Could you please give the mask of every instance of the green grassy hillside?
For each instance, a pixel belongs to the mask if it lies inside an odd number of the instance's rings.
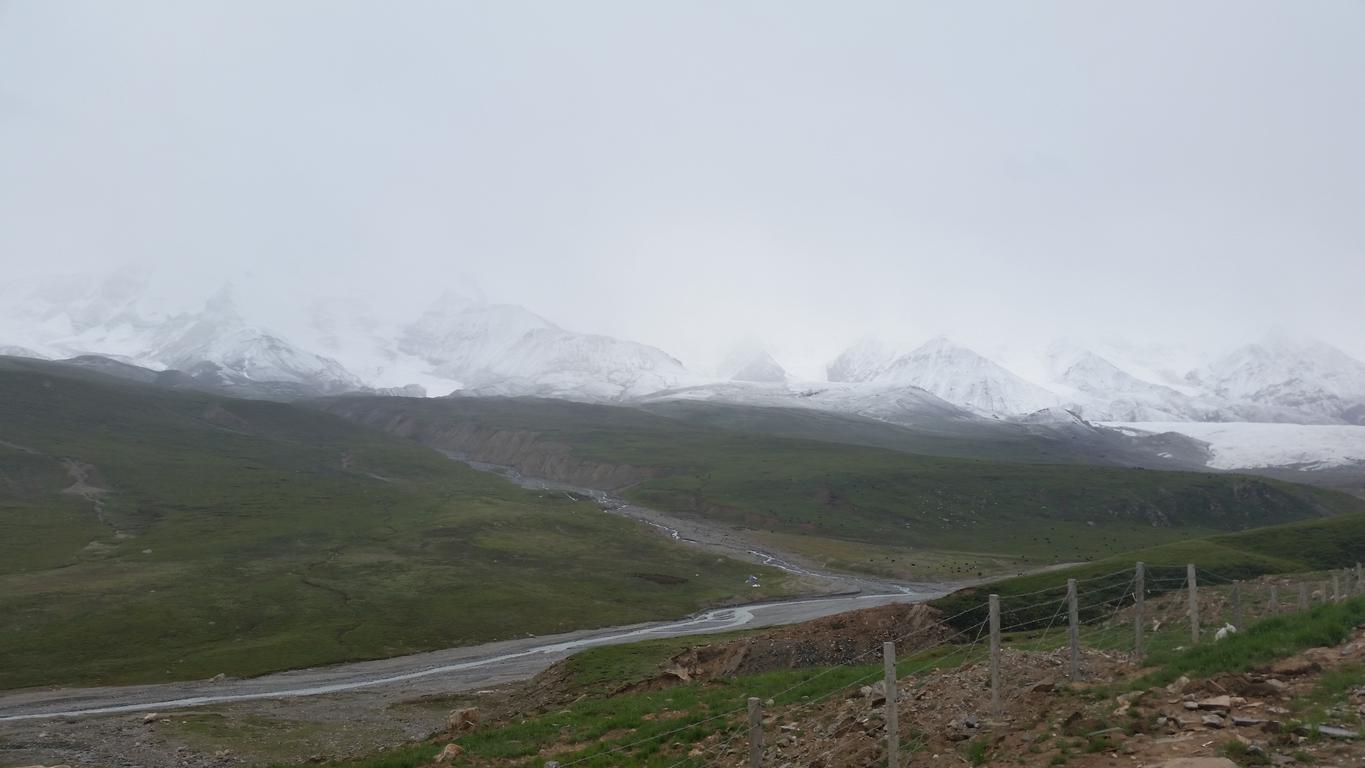
[[[935,602],[948,615],[956,615],[981,601],[987,593],[999,594],[1006,603],[1028,594],[1027,604],[1047,603],[1065,593],[1061,585],[1069,578],[1090,581],[1085,588],[1089,604],[1115,599],[1129,592],[1133,569],[1137,561],[1146,563],[1149,592],[1161,592],[1180,587],[1187,564],[1195,564],[1202,572],[1215,573],[1222,579],[1244,579],[1265,574],[1306,572],[1349,567],[1365,558],[1365,514],[1356,513],[1182,541],[1142,549],[1059,570],[1003,580],[954,593]],[[1011,619],[1047,621],[1056,604],[1047,604],[1034,613],[1021,612]],[[980,619],[979,611],[960,615],[957,621],[964,626]]]
[[[157,390],[35,362],[0,358],[0,617],[0,686],[200,678],[223,672],[239,675],[360,658],[386,656],[512,636],[683,615],[708,603],[780,593],[781,576],[769,571],[761,591],[743,585],[755,567],[689,552],[636,525],[561,494],[540,496],[461,465],[415,443],[387,436],[315,410],[283,404]]]
[[[1252,476],[1059,464],[1004,462],[923,456],[865,446],[778,437],[692,423],[628,408],[521,399],[396,400],[349,398],[320,402],[320,406],[358,421],[441,447],[457,447],[483,460],[527,463],[527,473],[564,465],[543,462],[543,455],[565,453],[594,465],[633,468],[640,480],[623,493],[641,504],[752,528],[784,546],[841,566],[910,577],[943,574],[975,575],[984,561],[993,565],[1078,561],[1182,539],[1365,509],[1362,501],[1343,494]]]

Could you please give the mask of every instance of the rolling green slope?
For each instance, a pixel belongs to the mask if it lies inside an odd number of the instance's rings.
[[[683,615],[706,604],[781,593],[782,579],[771,571],[760,591],[743,585],[753,566],[689,552],[638,526],[562,494],[540,496],[470,469],[413,442],[393,438],[327,414],[291,405],[159,390],[35,362],[0,359],[0,626],[0,688],[56,683],[145,681],[248,674],[353,659],[386,656],[506,637]]]
[[[526,473],[591,484],[592,477],[629,479],[622,493],[641,504],[739,525],[782,538],[782,544],[818,557],[830,542],[840,542],[839,562],[871,571],[914,575],[925,550],[962,553],[957,572],[973,571],[982,556],[1003,555],[1023,563],[1083,560],[1175,540],[1360,510],[1365,504],[1347,495],[1264,478],[1226,474],[1154,471],[1070,464],[1019,463],[922,456],[865,446],[778,437],[685,422],[636,409],[524,399],[466,399],[422,400],[342,398],[317,402],[318,406],[365,424],[480,460],[514,465]]]
[[[1184,577],[1186,564],[1194,564],[1203,572],[1215,573],[1223,579],[1243,579],[1272,573],[1298,573],[1349,567],[1365,558],[1365,513],[1354,513],[1245,531],[1184,540],[1138,550],[1055,571],[1007,579],[954,593],[935,602],[948,615],[956,615],[981,601],[986,593],[997,593],[1005,601],[1029,594],[1028,603],[1044,603],[1065,593],[1059,586],[1068,578],[1091,581],[1086,588],[1092,596],[1088,600],[1115,599],[1128,592],[1135,562],[1146,563],[1150,591],[1164,591],[1178,587]],[[1047,604],[1032,615],[1024,611],[1011,619],[1047,621],[1056,604]],[[956,621],[964,627],[981,618],[979,610],[960,615]],[[1039,590],[1051,589],[1053,594],[1040,596]]]

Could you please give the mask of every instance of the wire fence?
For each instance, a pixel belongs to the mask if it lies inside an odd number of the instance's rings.
[[[1137,568],[1064,581],[1036,590],[975,601],[934,623],[906,631],[888,641],[883,649],[871,648],[815,672],[766,697],[755,720],[753,699],[628,742],[587,748],[570,760],[532,763],[553,768],[639,764],[637,749],[657,750],[688,731],[695,736],[720,723],[723,737],[704,747],[694,747],[664,768],[734,763],[738,741],[750,744],[746,768],[762,768],[765,753],[763,710],[798,704],[812,710],[830,699],[882,678],[887,708],[896,708],[899,685],[931,671],[962,671],[969,663],[990,660],[992,672],[991,698],[997,715],[1026,693],[1026,680],[1001,680],[998,670],[1004,635],[1018,651],[1068,652],[1067,677],[1085,675],[1078,663],[1084,651],[1138,655],[1217,640],[1252,623],[1327,602],[1342,601],[1365,593],[1365,570],[1360,567],[1294,576],[1254,577],[1220,573],[1199,566],[1149,568],[1139,564]],[[849,679],[832,675],[871,663],[889,651],[891,677],[881,667]],[[907,756],[924,743],[920,736],[905,742],[897,732],[889,735]],[[927,645],[910,641],[946,626],[951,633]],[[894,664],[894,650],[901,647],[913,652],[898,665]],[[745,712],[751,713],[748,726],[736,719]]]

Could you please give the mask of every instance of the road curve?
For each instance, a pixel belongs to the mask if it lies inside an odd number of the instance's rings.
[[[943,590],[927,586],[922,592],[909,589],[893,594],[845,595],[766,603],[705,611],[685,619],[520,639],[377,660],[277,673],[243,680],[195,681],[122,687],[32,689],[0,693],[0,722],[158,711],[223,703],[270,699],[287,699],[393,686],[407,696],[433,691],[452,692],[472,690],[530,677],[579,650],[589,647],[622,644],[650,638],[673,637],[801,622],[833,614],[897,602],[920,602],[943,594]]]

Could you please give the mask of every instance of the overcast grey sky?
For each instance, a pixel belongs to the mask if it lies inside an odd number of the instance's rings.
[[[0,265],[9,274],[144,262],[186,281],[245,271],[284,287],[318,281],[326,293],[361,293],[395,309],[414,307],[460,271],[475,275],[491,298],[524,304],[568,327],[649,341],[693,361],[750,334],[790,356],[822,357],[869,330],[909,339],[944,332],[983,347],[1060,334],[1096,333],[1219,344],[1255,336],[1273,325],[1309,332],[1365,357],[1365,3],[1358,0],[1110,2],[735,2],[303,2],[134,2],[0,1]]]

